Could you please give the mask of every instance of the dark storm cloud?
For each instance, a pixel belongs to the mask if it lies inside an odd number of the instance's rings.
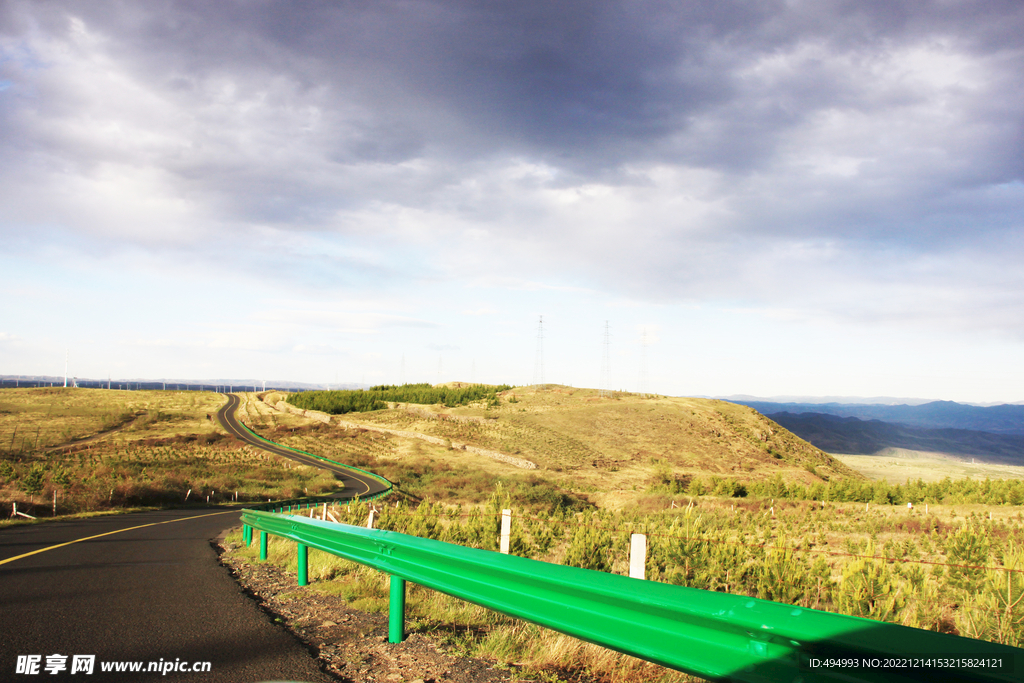
[[[81,17],[110,41],[110,51],[160,87],[194,89],[196,81],[228,74],[252,87],[275,78],[287,78],[297,98],[312,97],[328,108],[354,102],[368,113],[359,130],[327,151],[338,159],[393,161],[420,156],[429,149],[460,157],[523,152],[584,174],[605,171],[625,162],[654,159],[744,170],[764,165],[777,148],[777,135],[829,106],[871,111],[897,103],[866,98],[862,82],[826,57],[851,51],[867,59],[910,41],[945,37],[976,56],[1020,48],[1021,10],[1019,3],[967,2],[701,2],[283,2],[33,3],[31,22],[9,7],[2,24],[10,34],[31,23],[54,33],[64,32],[68,14]],[[758,84],[736,74],[746,65],[803,43],[822,44],[824,55],[800,65],[799,73]],[[717,119],[716,130],[692,130],[693,119],[704,115]],[[1008,74],[1020,66],[1019,55],[1004,65]]]
[[[953,268],[964,274],[963,287],[983,298],[1007,252],[1016,255],[1024,197],[1024,6],[1017,2],[718,1],[710,2],[7,2],[1,10],[0,117],[4,130],[0,197],[16,220],[2,227],[62,224],[105,237],[202,250],[206,234],[261,229],[334,235],[380,253],[359,256],[377,270],[397,241],[443,251],[430,266],[462,273],[468,264],[496,263],[508,270],[566,265],[575,280],[658,298],[806,298],[808,289],[856,299],[862,283],[904,263],[909,292],[918,273]],[[1005,289],[1022,287],[1018,274],[1000,274]],[[840,280],[849,296],[829,288]]]

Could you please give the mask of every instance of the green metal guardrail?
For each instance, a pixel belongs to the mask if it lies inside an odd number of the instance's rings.
[[[362,497],[361,500],[370,500],[381,496],[391,492],[394,484],[382,476],[356,467],[335,461],[320,455],[310,453],[272,441],[258,434],[242,422],[238,421],[239,425],[255,438],[269,444],[337,466],[366,475],[377,480],[386,486],[386,490],[366,497]]]
[[[406,580],[618,651],[711,680],[750,683],[777,683],[942,681],[1004,683],[1024,681],[1024,649],[750,598],[670,585],[510,556],[397,533],[246,509],[242,515],[247,543],[251,542],[253,529],[260,530],[261,559],[265,559],[268,533],[297,541],[300,583],[305,584],[307,548],[312,547],[383,571],[391,575],[389,641],[398,643],[403,639]]]

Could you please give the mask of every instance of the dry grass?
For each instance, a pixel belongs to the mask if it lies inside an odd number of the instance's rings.
[[[0,452],[9,457],[65,445],[72,445],[85,439],[97,437],[123,442],[145,437],[160,438],[185,433],[204,434],[216,431],[215,420],[207,420],[207,415],[213,416],[225,400],[220,395],[203,392],[148,391],[128,391],[75,388],[5,388],[0,391]]]
[[[227,437],[216,423],[215,414],[224,402],[224,397],[213,393],[158,391],[125,392],[93,389],[33,388],[0,390],[0,503],[17,503],[21,511],[36,515],[52,515],[55,493],[57,515],[102,510],[124,510],[150,506],[171,506],[211,502],[262,500],[331,491],[337,486],[333,475],[255,450]],[[248,403],[247,410],[266,410],[262,404]]]
[[[685,481],[694,476],[713,476],[741,482],[764,481],[780,474],[785,481],[809,484],[836,477],[862,477],[858,473],[749,408],[716,400],[656,397],[621,394],[603,397],[593,390],[547,385],[543,388],[529,387],[503,392],[498,408],[482,403],[456,408],[399,405],[392,409],[341,416],[343,421],[418,433],[514,455],[538,463],[540,477],[549,485],[604,508],[621,509],[648,504],[650,486],[669,479]],[[307,450],[331,451],[348,462],[400,477],[406,464],[416,470],[425,461],[460,472],[474,471],[479,477],[521,479],[522,471],[481,456],[435,446],[416,439],[364,433],[335,427],[316,427],[303,436],[263,432],[268,436]],[[434,499],[455,500],[458,487],[430,488]],[[254,423],[254,428],[268,430],[274,427],[267,417],[264,423]]]
[[[880,480],[902,484],[908,480],[915,481],[920,479],[926,482],[938,482],[945,478],[982,480],[986,479],[1024,479],[1024,466],[1019,466],[974,462],[943,454],[892,448],[875,455],[852,455],[838,454],[834,456],[848,466],[873,480]]]

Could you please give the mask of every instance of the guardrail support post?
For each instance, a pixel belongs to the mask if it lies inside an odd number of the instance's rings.
[[[647,549],[646,535],[642,534],[631,534],[629,566],[629,576],[633,578],[646,579],[645,572]]]
[[[511,522],[511,509],[503,509],[501,515],[501,521],[499,543],[499,549],[502,554],[509,554]]]
[[[251,527],[246,524],[243,527],[243,540],[247,548],[251,543]]]
[[[390,585],[389,618],[389,643],[401,643],[404,639],[404,623],[406,596],[406,580],[392,574],[389,581]]]
[[[308,585],[308,546],[300,543],[297,546],[297,562],[298,586],[304,586]]]
[[[260,560],[263,561],[267,560],[268,554],[267,550],[268,546],[268,536],[267,532],[260,530]]]

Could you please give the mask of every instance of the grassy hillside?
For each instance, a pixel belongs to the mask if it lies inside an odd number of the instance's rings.
[[[215,394],[196,392],[132,391],[56,388],[7,388],[0,391],[0,451],[9,457],[41,451],[58,446],[69,447],[90,438],[120,434],[117,438],[136,438],[140,435],[167,436],[182,433],[206,434],[214,432],[214,423],[206,419],[206,415],[215,413],[224,400]]]
[[[383,474],[413,496],[460,503],[478,503],[488,498],[499,482],[525,503],[545,508],[588,507],[662,509],[698,491],[731,496],[752,482],[775,480],[805,484],[859,475],[747,407],[711,400],[614,395],[604,398],[593,390],[553,386],[510,390],[466,406],[453,407],[394,404],[388,409],[346,416],[340,419],[434,436],[440,443],[325,425],[270,409],[282,395],[270,394],[265,404],[247,393],[242,418],[270,438]],[[249,451],[222,433],[212,418],[224,399],[210,393],[162,391],[123,392],[92,389],[5,389],[0,394],[0,500],[46,508],[57,491],[58,510],[67,512],[181,502],[190,488],[203,501],[207,494],[221,500],[237,491],[241,500],[331,489],[331,477],[281,459]],[[497,451],[537,463],[539,470],[528,471],[464,450],[445,447],[452,442]]]
[[[182,505],[188,496],[188,503],[223,502],[230,499],[248,501],[332,490],[336,485],[333,477],[321,471],[249,449],[225,434],[216,424],[215,413],[226,400],[221,395],[204,392],[150,391],[125,391],[78,388],[9,388],[0,390],[0,515],[16,502],[20,511],[49,516],[53,510],[55,493],[57,514],[122,509],[143,506]]]
[[[373,434],[360,437],[335,428],[317,428],[317,437],[278,435],[286,442],[290,437],[298,447],[339,449],[335,455],[358,461],[408,485],[429,475],[431,466],[481,468],[515,479],[538,478],[565,491],[582,496],[604,508],[644,502],[656,507],[685,492],[694,478],[706,478],[709,489],[728,494],[739,484],[779,478],[791,483],[811,484],[838,477],[862,478],[856,472],[747,407],[716,400],[655,397],[621,394],[603,397],[595,390],[546,385],[544,389],[529,387],[500,392],[498,403],[483,401],[463,407],[392,404],[390,409],[344,416],[343,421],[417,433],[504,453],[535,462],[540,470],[529,475],[481,456],[458,452],[411,439]],[[358,446],[360,438],[374,442],[372,455]],[[414,465],[413,470],[403,474],[402,467]]]

